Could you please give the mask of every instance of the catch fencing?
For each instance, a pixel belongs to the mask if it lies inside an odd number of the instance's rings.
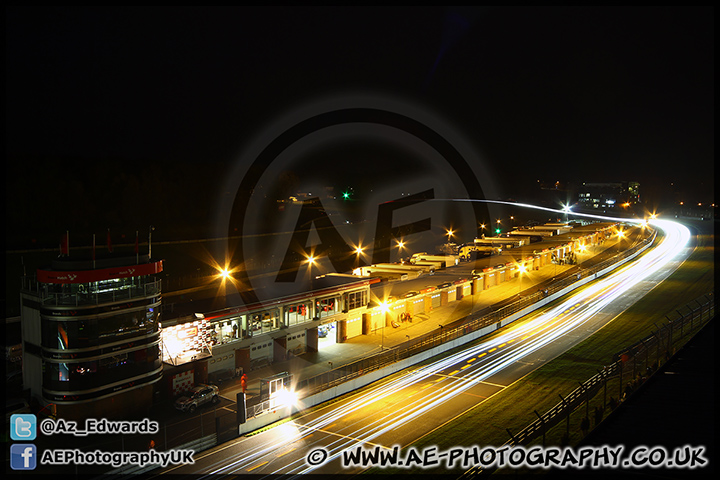
[[[590,401],[602,392],[602,401],[595,402],[602,412],[607,408],[614,409],[631,394],[666,362],[670,359],[673,353],[710,321],[714,318],[715,292],[711,292],[675,311],[680,317],[673,319],[666,315],[668,322],[646,337],[615,354],[610,364],[604,367],[574,390],[565,396],[560,395],[561,401],[542,415],[535,413],[539,418],[514,435],[508,430],[510,438],[504,445],[509,447],[527,445],[541,436],[543,447],[546,442],[546,433],[564,420],[566,424],[564,436],[565,442],[570,437],[570,414],[585,405],[585,419],[589,428],[590,408]],[[465,472],[460,478],[471,479],[483,473],[491,473],[490,470],[475,467]]]
[[[491,311],[483,310],[458,321],[455,325],[441,328],[437,331],[411,339],[386,351],[356,361],[312,377],[300,380],[295,388],[301,397],[306,397],[336,386],[345,382],[434,348],[486,327],[499,324],[503,320],[527,308],[541,300],[565,289],[578,282],[601,272],[649,247],[657,237],[655,231],[651,236],[642,240],[632,247],[606,260],[562,278],[540,286],[536,291],[524,295],[518,300]]]

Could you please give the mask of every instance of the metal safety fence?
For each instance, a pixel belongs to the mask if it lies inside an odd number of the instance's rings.
[[[590,429],[590,402],[602,392],[602,400],[596,399],[595,422],[599,423],[606,408],[615,409],[668,361],[675,351],[713,319],[715,303],[714,292],[710,292],[675,311],[680,317],[673,319],[666,315],[667,322],[646,337],[616,353],[609,365],[604,366],[593,376],[565,396],[559,395],[560,401],[542,415],[535,413],[538,418],[519,432],[514,434],[508,430],[510,438],[503,446],[509,447],[527,445],[541,437],[543,448],[546,444],[546,436],[551,429],[565,420],[565,431],[560,443],[567,443],[570,434],[571,422],[571,415],[576,409],[585,407],[585,413],[581,421],[581,430]],[[491,470],[474,467],[465,472],[460,478],[470,479],[484,473],[489,474]]]
[[[466,317],[457,321],[454,325],[441,328],[431,333],[411,339],[393,348],[336,368],[318,375],[299,381],[295,388],[301,397],[306,397],[411,357],[489,326],[496,325],[503,320],[543,299],[560,291],[588,277],[595,276],[600,272],[638,253],[652,245],[656,237],[656,231],[632,247],[590,267],[574,272],[566,277],[533,287],[536,291],[526,294],[519,299],[494,310],[488,309],[473,313]]]

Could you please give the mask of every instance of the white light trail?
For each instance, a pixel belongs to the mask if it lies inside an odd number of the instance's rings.
[[[281,447],[302,439],[310,433],[327,427],[365,409],[372,413],[374,406],[387,397],[413,385],[428,381],[429,376],[441,375],[443,371],[478,355],[486,353],[459,376],[446,376],[436,384],[444,388],[434,395],[415,395],[410,402],[391,414],[380,416],[367,425],[364,417],[344,427],[342,436],[325,446],[330,454],[326,463],[339,457],[344,450],[360,442],[371,442],[384,434],[418,419],[425,413],[437,407],[533,352],[555,341],[587,321],[604,307],[616,300],[629,289],[657,271],[675,258],[689,244],[690,230],[677,222],[655,219],[648,222],[665,233],[659,244],[634,261],[572,295],[566,300],[518,328],[514,328],[495,338],[464,350],[383,383],[303,425],[299,425],[282,441],[268,442],[252,450],[244,452],[241,458],[229,464],[218,465],[209,475],[238,473],[265,456],[278,451]],[[306,465],[303,457],[271,473],[296,474],[308,474],[317,468]],[[642,223],[644,221],[594,216],[605,220]],[[527,205],[531,207],[563,213],[557,210]],[[355,431],[347,431],[356,424],[361,424]],[[508,344],[505,348],[499,349],[502,344]],[[510,203],[516,207],[523,204]]]

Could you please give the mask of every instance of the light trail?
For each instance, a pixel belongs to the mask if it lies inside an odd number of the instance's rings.
[[[268,465],[267,455],[275,455],[282,447],[307,438],[314,432],[321,431],[333,424],[348,420],[351,415],[365,411],[369,415],[373,415],[373,407],[384,399],[414,385],[430,381],[430,377],[442,375],[441,381],[434,380],[432,386],[441,391],[436,395],[428,395],[420,390],[410,395],[409,402],[390,414],[380,415],[368,424],[366,416],[343,426],[342,433],[334,433],[338,438],[323,446],[329,453],[326,464],[338,458],[344,450],[361,442],[371,443],[385,434],[419,419],[426,413],[438,407],[531,353],[557,340],[582,325],[628,290],[672,261],[689,244],[690,231],[680,223],[664,220],[650,220],[650,224],[663,231],[665,236],[658,244],[636,260],[587,286],[558,305],[547,310],[526,323],[494,338],[399,376],[356,396],[344,404],[336,407],[305,424],[277,427],[288,429],[284,440],[268,442],[244,452],[241,458],[229,463],[224,459],[217,462],[208,476],[232,475]],[[308,474],[319,468],[307,465],[303,457],[265,474]],[[600,217],[606,220],[640,223],[645,221]],[[478,359],[462,370],[458,365],[476,357]],[[443,375],[443,371],[455,367],[454,376]],[[528,206],[563,213],[567,212],[540,207]]]
[[[539,210],[547,211],[555,213],[559,213],[565,215],[581,216],[583,217],[616,222],[638,223],[638,224],[646,222],[643,220],[632,218],[621,218],[601,215],[575,212],[568,208],[561,210],[529,204],[496,200],[462,199],[430,199],[427,201],[440,201],[488,203],[500,204]]]

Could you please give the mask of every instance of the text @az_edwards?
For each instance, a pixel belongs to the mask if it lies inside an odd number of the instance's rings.
[[[136,421],[112,421],[104,419],[95,419],[91,418],[85,419],[85,423],[84,428],[78,428],[77,422],[69,420],[59,419],[55,420],[47,418],[39,423],[40,430],[44,435],[65,434],[76,436],[85,436],[93,434],[156,434],[159,430],[159,426],[158,422],[147,419]]]

